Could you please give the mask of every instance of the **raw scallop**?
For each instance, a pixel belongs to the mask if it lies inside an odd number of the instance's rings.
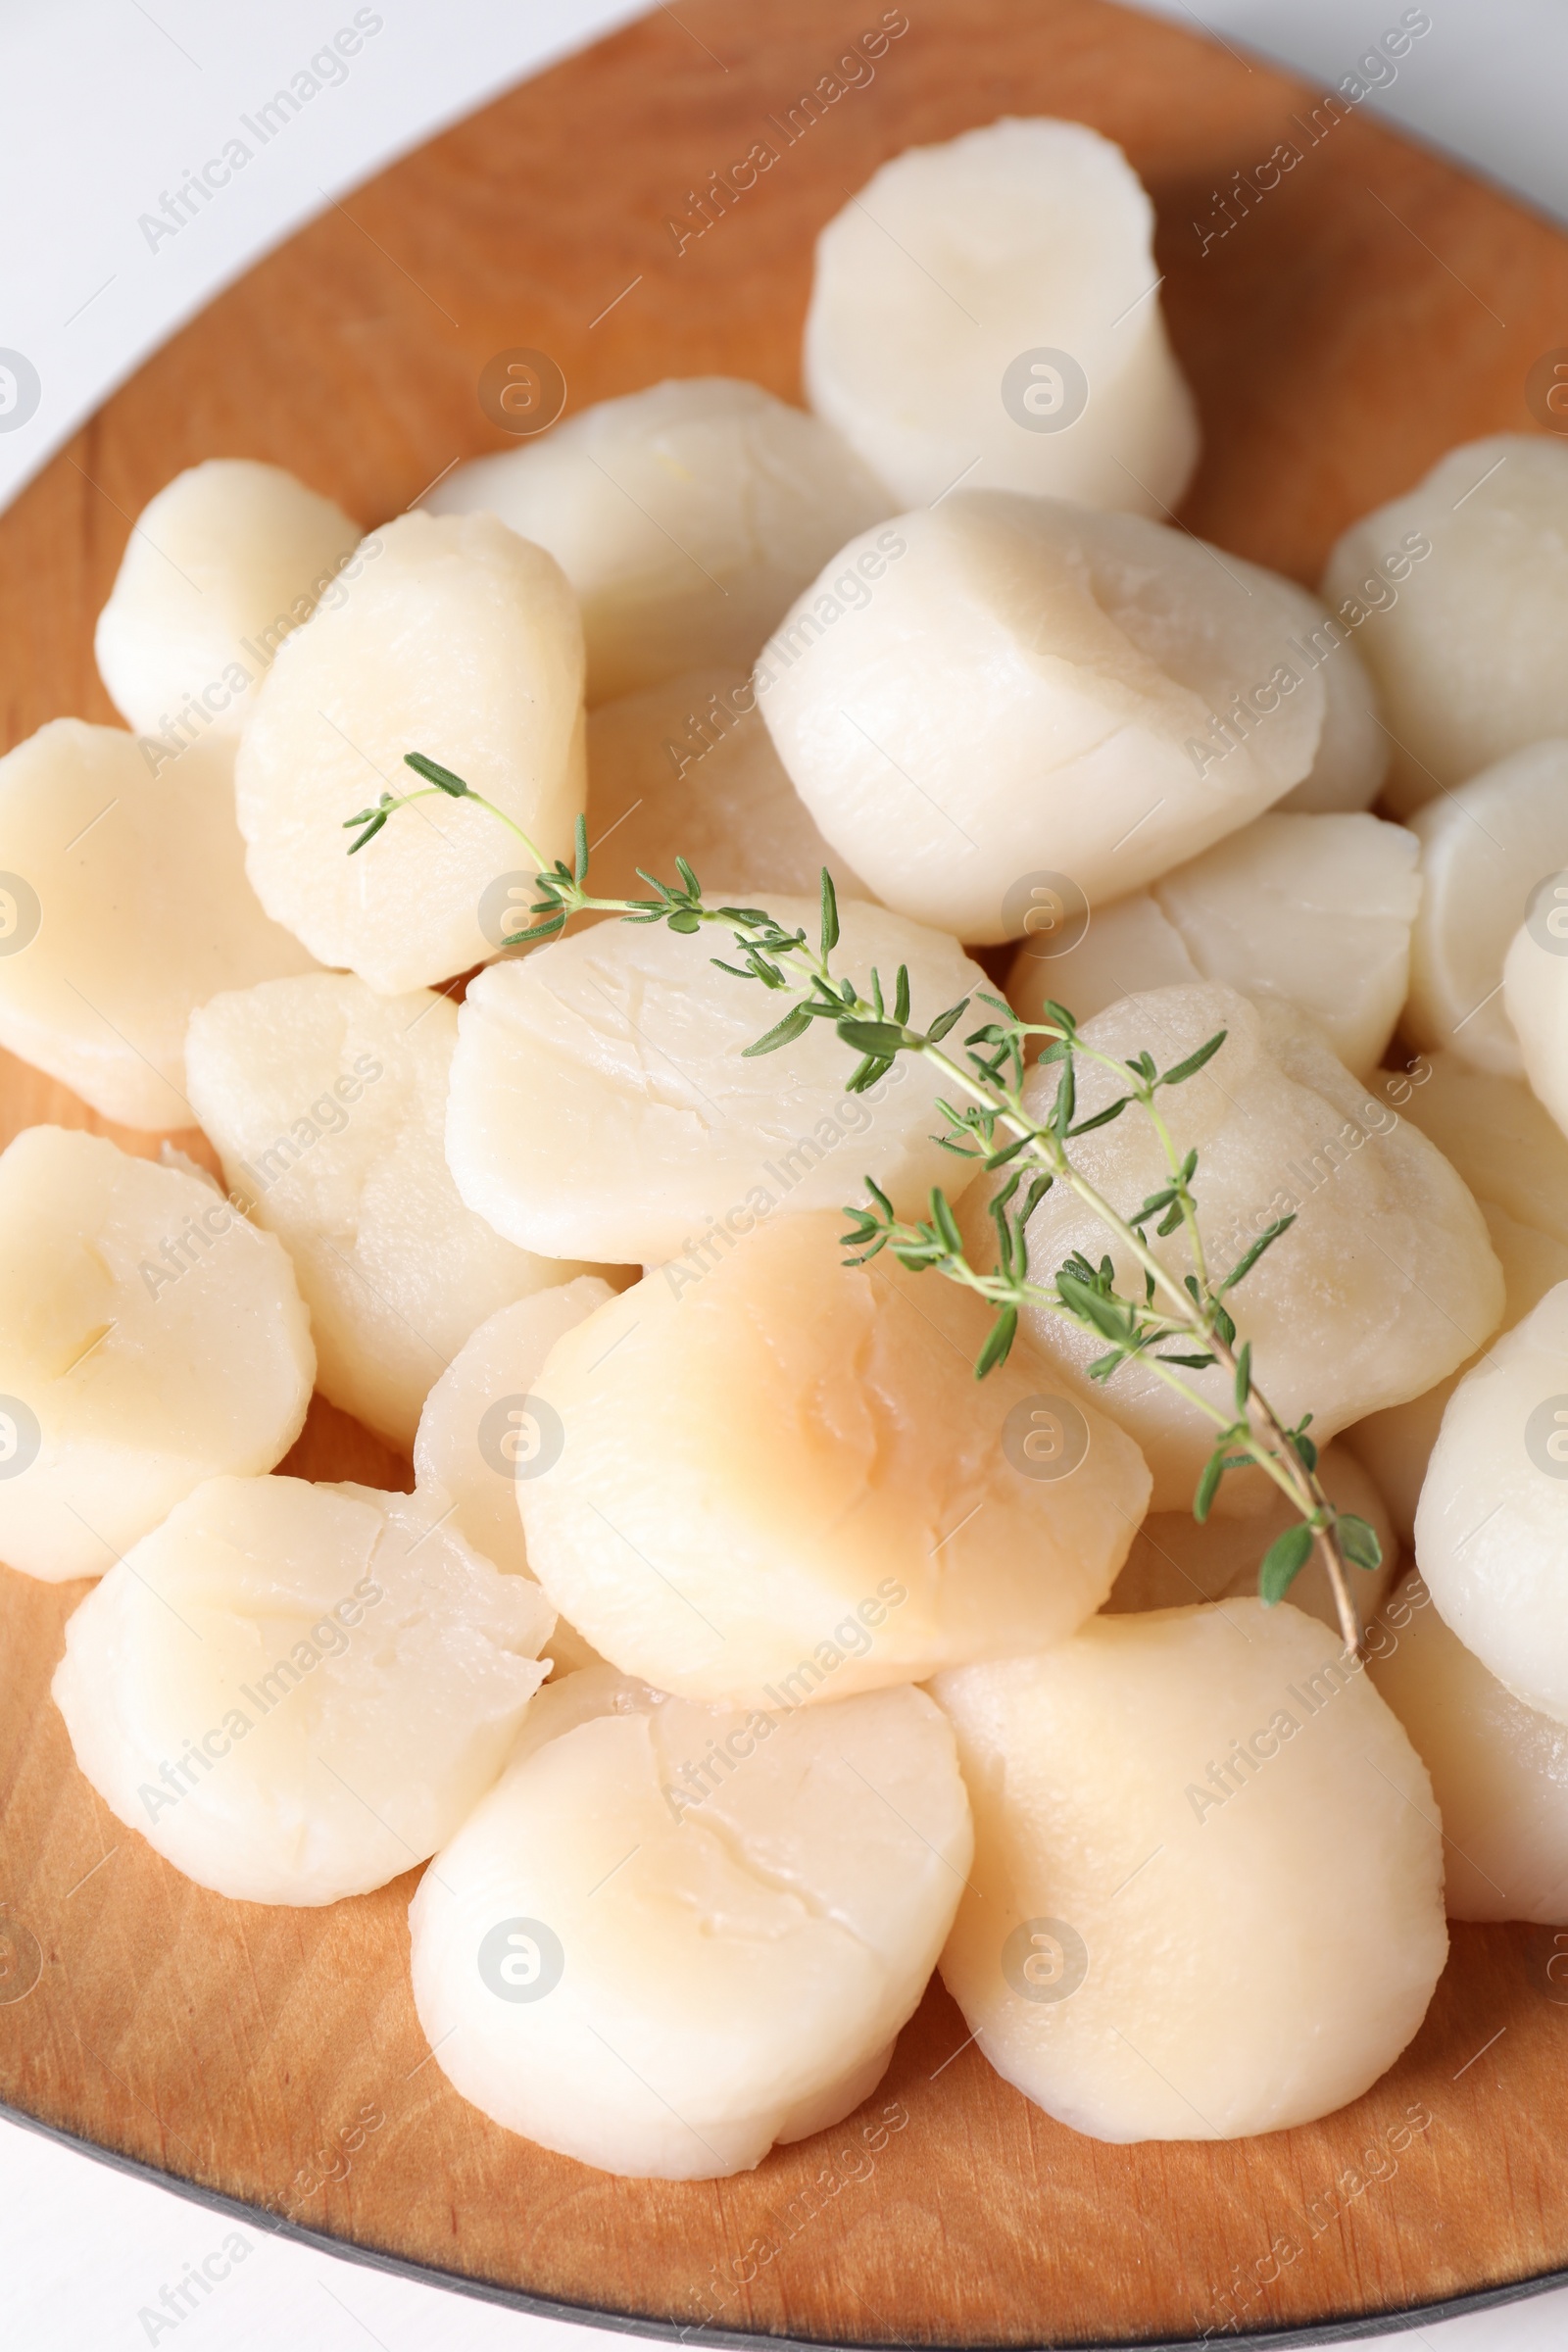
[[[609,2173],[681,2180],[717,2178],[754,2167],[771,2147],[829,2128],[870,2095],[922,1990],[952,1920],[973,1848],[969,1810],[947,1723],[924,1693],[903,1687],[802,1712],[726,1713],[671,1699],[601,1667],[551,1687],[533,1703],[512,1767],[426,1873],[410,1909],[415,2005],[439,2066],[463,2095],[506,2128]]]
[[[1008,1001],[1021,1021],[1033,1023],[1050,1018],[1044,1007],[1053,1000],[1084,1021],[1129,995],[1203,979],[1183,938],[1151,890],[1140,892],[1089,912],[1073,896],[1044,884],[1033,893],[1034,903],[1025,917],[1024,934],[1010,967],[1006,985]],[[1245,841],[1253,828],[1248,827],[1237,838]]]
[[[538,865],[516,834],[488,812],[431,792],[351,857],[346,822],[385,794],[421,789],[403,758],[421,752],[460,775],[525,832],[546,864],[569,853],[575,817],[585,803],[582,633],[574,596],[554,560],[487,515],[436,517],[415,512],[380,530],[378,559],[284,644],[262,689],[236,762],[237,807],[251,882],[268,912],[294,932],[323,964],[349,966],[381,994],[393,995],[451,976],[496,953],[503,935],[495,918],[519,871],[530,880]]]
[[[827,426],[749,381],[709,377],[670,380],[582,410],[537,440],[471,462],[445,477],[425,503],[436,515],[488,512],[556,559],[581,602],[591,703],[618,697],[705,663],[747,664],[789,603],[847,539],[890,513],[895,502]]]
[[[175,759],[119,730],[63,718],[50,723],[0,761],[0,1045],[66,1084],[106,1118],[138,1129],[178,1129],[196,1123],[185,1090],[184,1040],[191,1011],[218,992],[310,969],[313,960],[295,937],[267,918],[246,878],[243,844],[234,819],[231,741],[197,745]]]
[[[1299,656],[1301,670],[1321,669],[1326,695],[1324,723],[1311,770],[1278,805],[1282,810],[1300,813],[1357,812],[1369,809],[1381,794],[1391,763],[1391,740],[1380,718],[1375,686],[1352,642],[1335,628],[1324,606],[1291,580],[1272,574],[1275,586],[1296,603],[1299,626],[1289,650],[1293,663]]]
[[[712,965],[713,956],[738,962],[731,932],[713,927],[694,937],[621,920],[593,926],[483,971],[470,985],[459,1020],[447,1130],[447,1156],[464,1200],[525,1250],[647,1265],[683,1257],[698,1267],[781,1205],[798,1212],[858,1198],[869,1173],[906,1213],[921,1208],[933,1182],[959,1190],[967,1168],[932,1140],[943,1082],[907,1056],[864,1096],[844,1092],[859,1058],[824,1020],[779,1051],[748,1060],[744,1050],[777,1022],[791,1001]],[[928,1020],[989,983],[952,939],[863,903],[846,903],[835,967],[867,989],[875,965],[891,1002],[899,965],[910,970],[914,1019]],[[765,906],[787,928],[817,938],[818,901],[767,895]]]
[[[189,1086],[202,1124],[221,1155],[227,1181],[289,1250],[313,1320],[322,1393],[407,1452],[428,1392],[475,1328],[501,1307],[581,1273],[581,1266],[534,1257],[506,1242],[459,1200],[443,1156],[442,1133],[459,1015],[450,1001],[428,992],[380,998],[351,975],[331,973],[276,982],[217,999],[194,1016],[188,1044]]]
[[[1194,1188],[1212,1275],[1223,1275],[1275,1220],[1297,1218],[1228,1299],[1265,1396],[1288,1426],[1309,1410],[1319,1445],[1367,1413],[1418,1395],[1464,1359],[1497,1327],[1504,1286],[1479,1207],[1439,1152],[1352,1079],[1310,1024],[1284,1004],[1254,1004],[1210,983],[1129,997],[1086,1024],[1088,1042],[1116,1058],[1147,1049],[1168,1070],[1222,1029],[1227,1043],[1198,1075],[1158,1098],[1178,1152],[1199,1152]],[[1212,1424],[1142,1363],[1123,1364],[1103,1386],[1087,1376],[1104,1342],[1041,1307],[1024,1313],[1036,1345],[1081,1399],[1090,1396],[1138,1440],[1153,1474],[1153,1510],[1188,1509],[1214,1438]],[[1136,1108],[1073,1144],[1074,1165],[1125,1215],[1168,1180],[1167,1164],[1152,1123]],[[1028,1229],[1032,1279],[1049,1284],[1071,1251],[1114,1259],[1121,1293],[1143,1278],[1090,1208],[1059,1185],[1039,1205]],[[1125,1089],[1106,1071],[1080,1055],[1077,1116],[1082,1121]],[[1024,1102],[1043,1117],[1054,1098],[1059,1072],[1052,1065],[1029,1073]],[[1193,1269],[1184,1232],[1152,1245],[1178,1280]],[[972,1187],[961,1207],[972,1248],[983,1246],[984,1186]],[[1219,1404],[1230,1397],[1229,1380],[1216,1369],[1180,1375]],[[1228,1481],[1215,1507],[1233,1509]]]
[[[0,1156],[0,1560],[49,1582],[101,1574],[204,1481],[220,1473],[265,1473],[286,1454],[304,1424],[316,1368],[310,1329],[290,1262],[276,1240],[254,1227],[203,1178],[128,1155],[104,1139],[48,1125],[25,1129]]]
[[[608,1282],[585,1274],[503,1307],[475,1330],[429,1392],[413,1446],[417,1489],[437,1506],[451,1505],[457,1528],[477,1551],[506,1573],[530,1575],[517,1498],[519,1485],[550,1466],[553,1433],[533,1410],[532,1387],[557,1340],[614,1296]],[[558,1671],[597,1662],[597,1654],[560,1619],[549,1643]]]
[[[96,663],[111,697],[133,730],[155,739],[172,754],[202,733],[236,734],[255,709],[257,686],[286,636],[308,619],[319,600],[340,598],[339,574],[349,579],[380,551],[338,507],[277,466],[244,459],[214,459],[184,470],[156,495],[136,520],[95,637]]]
[[[1290,643],[1299,625],[1298,590],[1162,523],[997,491],[963,492],[845,548],[834,568],[883,553],[887,565],[867,605],[840,607],[827,573],[805,594],[761,652],[756,676],[762,711],[784,765],[823,833],[889,906],[974,943],[1022,935],[1036,884],[1062,880],[1092,906],[1127,895],[1258,815],[1309,773],[1324,726],[1328,690]]]
[[[1412,1076],[1385,1075],[1384,1089],[1451,1163],[1481,1206],[1505,1280],[1505,1303],[1499,1330],[1510,1330],[1557,1284],[1568,1279],[1568,1141],[1522,1082],[1470,1067],[1453,1053],[1440,1052],[1411,1064]],[[1417,1397],[1374,1414],[1347,1431],[1345,1440],[1376,1479],[1403,1541],[1411,1542],[1421,1486],[1448,1398],[1474,1356]]]
[[[553,1615],[527,1580],[502,1576],[413,1497],[349,1484],[314,1486],[294,1478],[220,1478],[205,1483],[115,1567],[73,1616],[53,1689],[81,1770],[115,1813],[191,1879],[236,1900],[318,1906],[381,1886],[434,1851],[468,1816],[500,1772],[543,1669],[538,1660]]]
[[[815,895],[823,865],[831,867],[841,900],[866,898],[861,881],[821,836],[778,760],[746,672],[718,667],[695,670],[601,707],[591,714],[588,728],[590,888],[599,898],[648,898],[647,873],[674,884],[676,856],[685,857],[714,903],[766,904],[777,894]],[[527,898],[519,897],[518,927],[527,920]]]
[[[1421,843],[1422,894],[1412,944],[1407,1032],[1417,1047],[1447,1048],[1478,1068],[1516,1078],[1524,1076],[1524,1059],[1503,1004],[1503,959],[1543,882],[1547,886],[1540,919],[1546,937],[1568,951],[1568,875],[1560,899],[1552,896],[1549,879],[1568,866],[1568,739],[1534,745],[1511,755],[1459,788],[1437,796],[1414,814],[1410,827]]]
[[[1006,118],[942,144],[909,148],[886,163],[819,234],[803,367],[809,400],[907,507],[932,505],[960,478],[970,486],[1052,494],[1087,505],[1155,514],[1178,505],[1197,460],[1200,435],[1192,396],[1171,353],[1161,311],[1151,201],[1120,148],[1080,122]]]
[[[1509,945],[1502,966],[1502,1000],[1508,1023],[1517,1039],[1528,1084],[1563,1133],[1568,1136],[1568,879],[1550,875],[1536,888],[1525,919]]]
[[[1460,1382],[1447,1405],[1422,1489],[1415,1524],[1415,1557],[1440,1612],[1467,1648],[1526,1706],[1568,1724],[1568,1618],[1561,1605],[1562,1560],[1568,1541],[1568,1281],[1549,1291],[1523,1322],[1494,1342],[1487,1354]]]
[[[1456,447],[1411,490],[1351,524],[1331,553],[1322,594],[1374,676],[1394,749],[1386,800],[1401,816],[1529,743],[1568,734],[1568,674],[1560,655],[1568,611],[1568,449],[1549,436],[1503,433]]]
[[[1023,1345],[981,1384],[972,1371],[991,1320],[974,1296],[937,1275],[907,1275],[884,1253],[860,1270],[843,1266],[837,1215],[781,1215],[757,1228],[706,1275],[660,1269],[559,1341],[534,1388],[559,1424],[558,1459],[518,1489],[530,1563],[557,1608],[618,1669],[706,1703],[762,1706],[825,1699],[931,1674],[941,1664],[1037,1647],[1064,1637],[1105,1598],[1148,1501],[1148,1477],[1136,1447],[1098,1408],[1061,1397],[1060,1379]]]
[[[1009,1000],[1022,1018],[1039,1021],[1046,999],[1063,1004],[1082,1021],[1129,994],[1200,977],[1221,982],[1250,996],[1281,999],[1312,1017],[1339,1057],[1355,1072],[1373,1071],[1392,1035],[1406,994],[1411,933],[1422,892],[1413,834],[1364,814],[1295,815],[1270,812],[1152,884],[1149,891],[1095,911],[1089,921],[1027,929],[1007,980]]]
[[[1378,1482],[1402,1542],[1411,1544],[1421,1491],[1448,1399],[1472,1364],[1488,1360],[1490,1342],[1420,1396],[1366,1417],[1345,1431],[1345,1443]],[[1498,1333],[1513,1329],[1554,1286],[1568,1279],[1568,1244],[1536,1228],[1518,1223],[1493,1200],[1478,1199],[1504,1278],[1505,1301]]]
[[[1403,1584],[1387,1613],[1371,1661],[1371,1680],[1405,1729],[1431,1776],[1444,1830],[1446,1914],[1460,1920],[1520,1920],[1568,1925],[1568,1727],[1524,1705],[1479,1662],[1444,1622],[1418,1575]]]
[[[1521,1081],[1473,1068],[1451,1052],[1439,1052],[1413,1062],[1408,1085],[1391,1076],[1386,1082],[1390,1098],[1451,1163],[1479,1201],[1497,1204],[1513,1221],[1551,1237],[1568,1249],[1568,1138]]]
[[[1292,1607],[1243,1598],[1212,1606],[1098,1619],[1054,1651],[942,1674],[934,1691],[953,1721],[976,1821],[976,1861],[941,1971],[991,2065],[1058,2120],[1101,2140],[1221,2139],[1280,2131],[1328,2114],[1358,2097],[1394,2063],[1419,2027],[1446,1958],[1442,1842],[1428,1776],[1396,1718],[1325,1627]]]

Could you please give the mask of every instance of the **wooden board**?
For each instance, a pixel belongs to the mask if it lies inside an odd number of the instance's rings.
[[[0,522],[0,725],[6,747],[61,711],[113,718],[91,663],[91,633],[137,509],[179,467],[216,453],[279,461],[372,523],[404,508],[457,459],[506,444],[476,403],[479,370],[498,350],[542,347],[564,368],[573,408],[671,373],[735,372],[793,397],[813,232],[887,155],[1014,111],[1076,115],[1122,141],[1155,196],[1171,329],[1202,409],[1207,452],[1185,519],[1226,546],[1312,580],[1337,531],[1468,435],[1532,425],[1524,385],[1533,362],[1568,340],[1568,246],[1542,222],[1353,114],[1327,126],[1298,86],[1187,34],[1082,0],[918,0],[866,85],[849,90],[786,146],[776,122],[879,14],[874,0],[686,0],[515,92],[358,191],[231,288],[118,393]],[[503,2134],[457,2099],[426,2053],[406,1984],[405,1882],[321,1913],[234,1905],[187,1884],[110,1815],[76,1772],[46,1689],[79,1587],[51,1589],[0,1572],[0,2096],[25,2115],[309,2230],[500,2288],[657,2323],[860,2343],[1024,2344],[1167,2339],[1383,2313],[1509,2284],[1568,2264],[1568,2020],[1548,1931],[1463,1929],[1425,2028],[1400,2065],[1356,2106],[1313,2128],[1232,2145],[1102,2147],[1053,2125],[989,2070],[941,1988],[930,1992],[872,2105],[843,2128],[721,2184],[639,2184],[608,2179]],[[405,1466],[319,1405],[290,1468],[402,1484]],[[668,220],[698,223],[690,195],[765,135],[783,152],[755,189],[680,251]],[[4,1136],[40,1117],[101,1126],[65,1092],[10,1061],[0,1069]],[[1301,160],[1265,190],[1255,170],[1285,140]]]

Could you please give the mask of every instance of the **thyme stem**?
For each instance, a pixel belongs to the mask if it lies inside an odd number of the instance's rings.
[[[787,1014],[746,1052],[753,1056],[779,1049],[824,1018],[861,1057],[847,1086],[863,1092],[904,1053],[921,1058],[968,1107],[940,1102],[949,1130],[934,1140],[992,1174],[1010,1169],[989,1205],[998,1233],[998,1267],[989,1274],[972,1265],[944,1192],[933,1189],[929,1221],[905,1222],[872,1179],[865,1180],[870,1202],[847,1210],[857,1227],[843,1238],[858,1265],[887,1246],[910,1271],[937,1270],[980,1296],[998,1317],[975,1367],[982,1378],[1007,1355],[1023,1307],[1039,1307],[1110,1343],[1088,1376],[1105,1383],[1123,1363],[1138,1360],[1213,1427],[1217,1439],[1195,1494],[1194,1516],[1204,1521],[1224,1475],[1250,1462],[1271,1480],[1298,1514],[1263,1556],[1259,1580],[1264,1601],[1278,1600],[1315,1549],[1327,1574],[1348,1651],[1359,1655],[1362,1636],[1346,1570],[1379,1564],[1379,1541],[1367,1522],[1337,1511],[1321,1483],[1305,1421],[1288,1429],[1263,1392],[1223,1299],[1294,1219],[1276,1220],[1216,1286],[1210,1274],[1193,1185],[1198,1153],[1180,1154],[1156,1097],[1196,1074],[1225,1043],[1224,1032],[1163,1073],[1146,1051],[1124,1062],[1085,1041],[1067,1008],[1048,1003],[1043,1020],[1022,1023],[1001,999],[981,996],[1001,1016],[966,1038],[961,1061],[941,1045],[972,1000],[947,1009],[923,1031],[911,1027],[908,973],[901,967],[890,1017],[880,974],[870,973],[870,994],[831,966],[840,932],[835,892],[824,868],[820,948],[760,907],[709,906],[690,865],[678,858],[676,886],[644,874],[652,895],[644,900],[601,899],[586,890],[589,854],[584,818],[577,818],[573,864],[547,864],[521,825],[460,776],[419,753],[405,760],[423,780],[420,789],[381,798],[346,823],[361,851],[401,808],[435,793],[471,801],[515,834],[534,861],[539,895],[528,928],[502,943],[513,950],[559,938],[572,914],[595,911],[689,934],[716,925],[728,931],[745,964],[715,963],[792,1001]],[[1073,1161],[1069,1141],[1137,1104],[1153,1124],[1168,1182],[1130,1216],[1119,1212]],[[1081,1201],[1143,1276],[1143,1300],[1119,1295],[1110,1256],[1097,1267],[1074,1251],[1050,1288],[1030,1278],[1026,1228],[1045,1194],[1059,1182]],[[1059,1065],[1057,1095],[1046,1121],[1034,1119],[1023,1100],[1027,1039],[1046,1041],[1035,1064]],[[1075,1125],[1077,1057],[1102,1068],[1125,1092]],[[1193,1271],[1180,1281],[1152,1248],[1145,1228],[1155,1217],[1159,1237],[1182,1231]],[[1229,1412],[1180,1375],[1182,1369],[1217,1369],[1229,1376],[1234,1409]],[[1171,1341],[1201,1352],[1169,1357],[1155,1351]],[[1020,1208],[1010,1206],[1027,1171],[1032,1178]]]

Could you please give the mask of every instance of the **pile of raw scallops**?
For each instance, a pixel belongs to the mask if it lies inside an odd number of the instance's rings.
[[[1416,2034],[1446,1958],[1448,1917],[1568,1921],[1568,446],[1510,433],[1461,448],[1342,536],[1317,595],[1173,525],[1199,438],[1154,290],[1150,202],[1118,149],[1074,122],[1006,120],[889,162],[820,236],[799,410],[743,380],[662,381],[463,466],[372,534],[273,466],[216,459],[170,482],[136,521],[95,643],[123,729],[57,719],[0,761],[0,1042],[132,1138],[35,1125],[0,1156],[0,1558],[37,1579],[97,1579],[71,1617],[53,1693],[91,1787],[175,1869],[239,1901],[320,1906],[425,1867],[409,1910],[416,2011],[451,2083],[502,2126],[612,2173],[717,2177],[841,2119],[870,2092],[937,1967],[988,2062],[1054,2117],[1106,2141],[1252,2135],[1318,2117],[1366,2091]],[[1287,1507],[1256,1470],[1229,1478],[1205,1526],[1192,1516],[1209,1424],[1140,1366],[1092,1381],[1097,1340],[1041,1308],[1000,1371],[973,1376],[990,1316],[973,1292],[881,1256],[847,1267],[841,1210],[871,1177],[908,1217],[944,1183],[977,1251],[992,1183],[937,1148],[937,1080],[907,1055],[862,1096],[831,1024],[747,1059],[778,1004],[711,960],[725,936],[591,918],[522,953],[534,861],[495,814],[430,791],[349,857],[347,819],[415,783],[406,753],[442,762],[559,858],[586,807],[594,891],[634,897],[684,855],[708,893],[814,929],[821,866],[837,876],[845,972],[909,970],[916,1022],[983,986],[999,948],[1015,1010],[1067,1004],[1102,1050],[1172,1063],[1223,1029],[1222,1051],[1165,1102],[1215,1265],[1295,1216],[1231,1300],[1272,1406],[1312,1424],[1330,1495],[1380,1531],[1385,1567],[1355,1574],[1369,1659],[1345,1650],[1317,1569],[1265,1608],[1256,1570]],[[316,1391],[413,1461],[402,1493],[280,1473]],[[1131,1115],[1082,1137],[1079,1164],[1124,1213],[1164,1178],[1153,1128]],[[1059,1185],[1027,1229],[1036,1280],[1108,1237]]]

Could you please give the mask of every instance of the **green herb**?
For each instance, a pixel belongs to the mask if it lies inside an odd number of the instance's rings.
[[[1224,1048],[1224,1030],[1164,1071],[1147,1050],[1123,1061],[1087,1043],[1068,1008],[1048,1001],[1039,1021],[1023,1023],[998,996],[975,992],[989,1015],[962,1039],[961,1058],[943,1044],[972,1004],[967,997],[920,1028],[911,1024],[910,975],[900,966],[890,1002],[874,968],[862,987],[831,966],[841,934],[834,883],[823,868],[818,943],[760,908],[708,905],[691,865],[677,858],[674,886],[642,871],[649,898],[606,900],[589,894],[586,821],[577,818],[573,862],[549,865],[512,818],[438,761],[411,753],[405,762],[425,781],[423,790],[382,797],[349,821],[351,855],[364,848],[399,808],[433,792],[469,800],[517,835],[535,861],[538,893],[529,926],[503,943],[515,949],[557,938],[574,912],[607,912],[688,935],[714,925],[729,932],[735,961],[712,956],[716,968],[794,1002],[745,1052],[755,1057],[779,1050],[824,1020],[858,1057],[847,1089],[863,1092],[906,1053],[933,1066],[953,1099],[938,1102],[945,1131],[934,1140],[990,1175],[1008,1171],[988,1206],[996,1231],[996,1262],[989,1271],[972,1264],[946,1193],[934,1187],[926,1220],[901,1221],[884,1192],[867,1178],[867,1201],[848,1208],[847,1262],[859,1266],[886,1249],[910,1272],[935,1270],[978,1295],[995,1320],[974,1368],[981,1379],[1006,1359],[1026,1307],[1058,1315],[1106,1343],[1088,1372],[1102,1385],[1128,1362],[1141,1362],[1213,1425],[1213,1447],[1195,1491],[1194,1517],[1206,1520],[1225,1475],[1254,1465],[1282,1491],[1298,1516],[1270,1545],[1259,1568],[1259,1593],[1268,1605],[1281,1600],[1315,1549],[1326,1567],[1348,1647],[1355,1653],[1362,1640],[1347,1570],[1380,1565],[1379,1539],[1364,1519],[1337,1513],[1319,1481],[1309,1414],[1290,1429],[1269,1404],[1225,1301],[1295,1219],[1276,1219],[1222,1275],[1209,1269],[1194,1189],[1198,1152],[1178,1153],[1159,1098],[1194,1077]],[[1166,1163],[1166,1181],[1124,1218],[1073,1162],[1070,1144],[1132,1109],[1152,1122]],[[1048,1284],[1031,1278],[1025,1228],[1054,1186],[1063,1185],[1088,1206],[1140,1271],[1138,1295],[1117,1292],[1113,1262],[1070,1254]],[[1050,1111],[1038,1121],[1023,1102],[1028,1040],[1044,1040],[1036,1061],[1060,1070]],[[1107,1071],[1120,1092],[1093,1115],[1077,1118],[1079,1062]],[[1153,1251],[1150,1227],[1157,1240],[1184,1231],[1193,1270],[1179,1282]],[[1218,1367],[1231,1378],[1227,1400],[1216,1404],[1182,1374]]]

